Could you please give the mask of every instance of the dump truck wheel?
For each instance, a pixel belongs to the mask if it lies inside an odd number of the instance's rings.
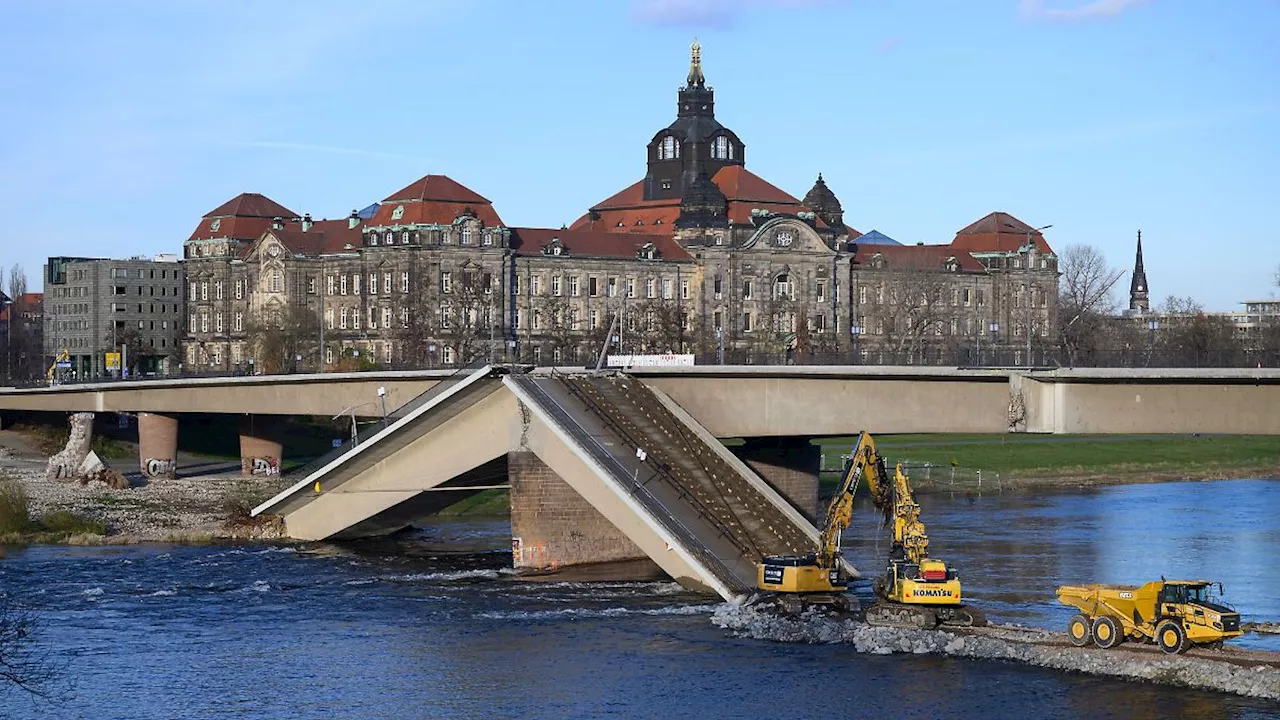
[[[1180,623],[1172,620],[1164,620],[1156,627],[1156,640],[1162,651],[1168,654],[1177,654],[1185,651],[1187,645],[1185,632]]]
[[[1093,639],[1097,646],[1106,649],[1114,647],[1122,642],[1123,638],[1123,634],[1118,628],[1116,622],[1111,618],[1107,616],[1100,616],[1094,620],[1092,628]]]
[[[1071,618],[1068,627],[1068,635],[1070,643],[1078,648],[1086,645],[1091,641],[1092,637],[1091,625],[1088,617],[1083,614],[1077,614]]]

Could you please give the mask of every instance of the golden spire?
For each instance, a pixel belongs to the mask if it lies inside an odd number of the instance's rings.
[[[705,78],[701,67],[700,52],[700,45],[695,38],[691,46],[691,63],[689,73],[687,79],[687,86],[692,87],[705,85]]]

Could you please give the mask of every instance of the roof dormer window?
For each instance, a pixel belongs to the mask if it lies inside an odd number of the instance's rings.
[[[567,253],[561,241],[558,237],[553,237],[547,245],[543,249],[544,254],[552,256],[559,256],[567,254]]]
[[[659,255],[657,248],[653,243],[646,243],[638,250],[637,255],[639,259],[646,260],[654,260],[658,259]]]
[[[376,232],[370,232],[368,238],[369,236],[369,246],[378,246],[378,236]]]
[[[724,135],[720,135],[713,140],[712,149],[712,158],[720,160],[731,160],[734,156],[733,146],[728,137]]]
[[[679,147],[675,140],[674,136],[668,135],[661,140],[658,149],[658,160],[664,160],[675,159],[679,158]]]

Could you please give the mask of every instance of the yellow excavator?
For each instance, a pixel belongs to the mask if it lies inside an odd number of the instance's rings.
[[[940,624],[963,626],[985,625],[985,619],[979,611],[963,604],[959,576],[941,560],[928,557],[928,537],[906,475],[898,464],[890,476],[870,434],[862,432],[845,468],[841,484],[829,503],[820,536],[818,553],[806,556],[770,556],[758,565],[757,589],[774,595],[785,609],[812,604],[847,606],[849,601],[840,599],[847,592],[848,580],[841,567],[840,534],[851,523],[854,497],[860,482],[865,479],[873,504],[884,514],[886,527],[892,525],[892,542],[887,569],[872,580],[877,601],[864,612],[868,624],[912,628],[932,628]]]
[[[47,370],[46,376],[46,380],[51,383],[55,378],[59,362],[67,362],[69,359],[69,352],[64,347],[56,356],[54,361]]]

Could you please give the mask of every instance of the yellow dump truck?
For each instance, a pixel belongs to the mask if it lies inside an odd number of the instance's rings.
[[[1136,586],[1110,585],[1062,586],[1056,590],[1059,601],[1082,611],[1072,617],[1068,625],[1068,638],[1077,648],[1092,643],[1103,648],[1111,648],[1127,640],[1154,642],[1167,654],[1183,653],[1193,645],[1212,645],[1242,634],[1239,614],[1221,600],[1222,584],[1217,584],[1218,596],[1210,593],[1213,582],[1196,580],[1162,580]]]

